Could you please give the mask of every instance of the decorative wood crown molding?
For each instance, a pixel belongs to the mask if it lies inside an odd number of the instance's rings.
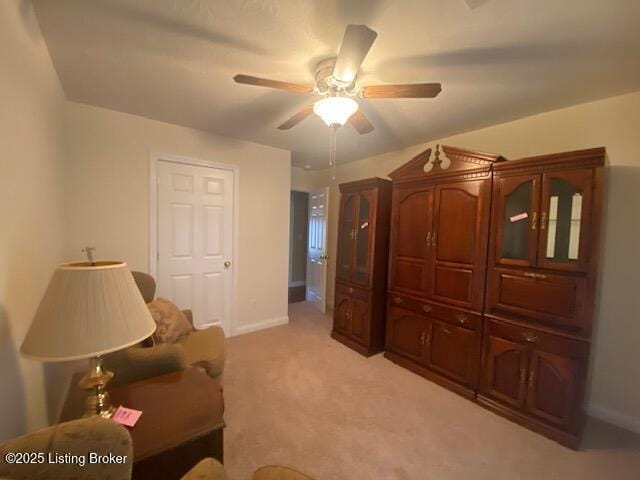
[[[520,172],[526,172],[532,169],[538,169],[542,166],[548,169],[559,168],[563,169],[570,168],[591,168],[605,165],[606,147],[598,147],[596,148],[586,149],[566,152],[522,158],[503,163],[494,167],[495,173]]]
[[[407,163],[390,173],[389,177],[395,182],[411,181],[435,177],[456,175],[469,173],[473,169],[475,175],[481,175],[491,170],[494,163],[506,160],[502,156],[442,145],[445,160],[440,150],[440,145],[436,145],[436,149],[432,160],[431,157],[432,149],[428,148],[417,155]]]
[[[372,177],[374,178],[370,178],[349,182],[339,184],[339,189],[341,193],[355,191],[359,191],[366,188],[375,188],[379,187],[383,185],[390,185],[390,180],[377,177]]]

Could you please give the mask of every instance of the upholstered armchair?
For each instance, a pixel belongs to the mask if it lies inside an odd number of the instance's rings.
[[[132,459],[133,452],[131,438],[126,428],[112,421],[97,416],[58,424],[44,429],[0,444],[0,479],[25,480],[126,480],[131,479]],[[50,463],[48,456],[69,455],[69,459],[85,458],[91,452],[101,455],[109,455],[127,457],[123,463],[86,463],[82,465],[75,461]],[[8,463],[6,454],[21,453],[43,454],[44,463],[39,463],[37,455],[34,462],[24,463]]]
[[[152,276],[145,273],[132,271],[132,273],[138,287],[154,318],[159,325],[153,340],[106,356],[104,361],[106,368],[115,372],[114,384],[123,384],[193,366],[200,367],[212,378],[221,383],[225,360],[225,337],[222,328],[214,326],[199,330],[194,327],[192,311],[188,310],[179,311],[176,306],[167,300],[155,298],[156,283]]]
[[[15,480],[130,480],[133,462],[132,440],[126,428],[110,420],[96,416],[58,424],[44,429],[0,444],[0,479]],[[205,458],[184,475],[181,480],[229,480],[222,465],[215,459]],[[287,467],[268,466],[257,469],[252,480],[314,480],[309,477]],[[6,454],[18,452],[22,453],[43,454],[45,462],[7,463]],[[81,465],[78,459],[85,458],[91,453],[103,456],[119,457],[124,460],[120,463],[85,463]],[[58,459],[66,455],[66,461],[49,462],[49,454]]]

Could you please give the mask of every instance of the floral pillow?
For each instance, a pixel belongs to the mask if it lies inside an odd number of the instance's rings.
[[[157,328],[152,337],[156,343],[173,343],[182,337],[192,332],[193,330],[192,326],[183,313],[175,304],[168,300],[162,298],[158,298],[147,304],[153,318],[157,325]]]

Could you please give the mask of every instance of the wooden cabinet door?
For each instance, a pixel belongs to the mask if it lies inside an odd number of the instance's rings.
[[[351,304],[350,325],[349,332],[350,336],[356,340],[364,344],[368,344],[370,324],[370,306],[368,301],[357,298],[351,298]]]
[[[537,350],[532,350],[529,370],[528,387],[526,407],[529,412],[549,422],[563,426],[569,426],[572,422],[574,415],[581,408],[576,403],[578,392],[578,379],[579,361],[576,359]]]
[[[394,189],[392,211],[392,225],[390,255],[390,280],[389,285],[391,289],[424,296],[426,291],[426,282],[428,278],[426,255],[428,251],[426,242],[427,234],[431,232],[433,205],[433,188],[421,189]]]
[[[431,318],[429,332],[427,338],[427,366],[433,370],[466,385],[474,385],[477,360],[476,333],[472,330],[448,324]]]
[[[519,175],[521,176],[498,177],[494,184],[494,211],[493,222],[495,226],[495,264],[530,267],[536,265],[537,246],[539,226],[540,175]]]
[[[357,194],[357,202],[356,221],[354,225],[354,257],[353,264],[352,281],[357,284],[366,285],[370,284],[371,276],[374,233],[375,231],[375,218],[374,214],[376,207],[376,198],[374,190],[367,190]]]
[[[591,169],[543,173],[542,180],[541,215],[540,222],[540,237],[538,255],[538,266],[542,268],[572,271],[586,271],[589,247],[588,242],[590,236],[593,171]]]
[[[344,334],[348,334],[350,329],[351,305],[351,297],[336,291],[335,297],[334,318],[334,329]]]
[[[484,338],[481,383],[481,393],[507,404],[520,408],[524,406],[526,390],[526,376],[528,369],[529,357],[527,347],[507,338],[503,338],[489,332]]]
[[[438,185],[435,190],[434,226],[428,243],[430,264],[427,269],[429,280],[427,285],[429,297],[466,308],[481,309],[484,292],[487,241],[489,220],[490,188],[490,179],[474,180]]]
[[[427,320],[423,317],[409,310],[389,305],[388,309],[387,324],[387,349],[391,350],[408,358],[420,363],[424,363],[425,357],[425,349],[427,330]]]
[[[586,294],[586,279],[581,276],[533,272],[516,269],[494,268],[489,277],[489,288],[487,294],[487,312],[504,313],[528,318],[576,333],[589,334],[589,325],[585,314]]]
[[[354,194],[343,194],[341,198],[339,218],[338,247],[336,273],[336,277],[346,281],[350,281],[352,273],[354,256],[354,249],[355,229],[357,209],[357,203],[358,197]]]

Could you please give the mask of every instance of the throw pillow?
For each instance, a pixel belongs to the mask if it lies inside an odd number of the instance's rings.
[[[173,343],[182,337],[192,332],[193,330],[191,325],[181,310],[175,304],[168,300],[161,298],[156,298],[155,300],[147,304],[151,314],[158,327],[152,336],[156,343]]]

